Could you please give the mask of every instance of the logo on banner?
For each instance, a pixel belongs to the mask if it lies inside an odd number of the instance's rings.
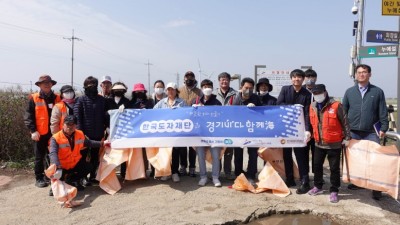
[[[140,126],[140,131],[143,133],[162,133],[166,132],[170,133],[173,132],[178,133],[185,132],[187,133],[192,131],[194,127],[194,125],[192,121],[188,119],[183,119],[185,120],[176,119],[178,120],[170,120],[164,121],[166,120],[154,121],[144,121]]]

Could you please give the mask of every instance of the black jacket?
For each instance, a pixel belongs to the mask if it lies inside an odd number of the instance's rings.
[[[283,86],[277,100],[277,105],[291,105],[298,104],[303,105],[303,110],[305,122],[305,130],[310,132],[311,126],[310,127],[309,109],[311,101],[311,94],[306,88],[302,87],[299,92],[295,92],[293,85],[288,85],[290,86]]]
[[[77,98],[75,102],[74,109],[74,114],[77,118],[77,129],[82,130],[84,134],[93,140],[100,140],[103,138],[107,120],[106,119],[106,101],[104,97],[97,95],[95,97],[91,98],[86,95],[84,95]]]
[[[266,94],[262,96],[258,95],[261,103],[263,106],[268,105],[276,105],[277,100],[278,99],[272,96],[268,93],[269,94]]]
[[[256,106],[262,106],[262,105],[259,98],[256,94],[251,94],[249,98],[249,99],[244,100],[242,97],[242,96],[241,92],[238,92],[234,97],[232,104],[233,105],[249,105],[247,104],[252,103]]]
[[[222,106],[222,103],[218,100],[216,95],[213,94],[209,97],[211,98],[207,101],[205,101],[204,96],[204,95],[200,97],[198,97],[192,101],[192,105],[195,104],[202,104],[206,106],[216,105],[221,106]]]

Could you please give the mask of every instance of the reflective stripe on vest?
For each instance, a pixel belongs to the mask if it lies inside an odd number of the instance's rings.
[[[31,95],[35,104],[35,115],[36,129],[39,133],[40,135],[44,135],[48,133],[49,131],[49,117],[47,107],[45,100],[39,97],[39,93],[35,93]],[[59,95],[56,95],[55,103],[54,104],[59,102],[61,100]]]
[[[67,107],[65,103],[64,102],[60,102],[55,105],[59,110],[61,114],[60,123],[59,121],[59,126],[60,130],[62,129],[65,117],[68,116],[67,111]]]
[[[321,133],[322,137],[322,142],[327,143],[332,143],[341,142],[343,138],[343,129],[337,115],[338,108],[340,103],[336,101],[332,103],[328,106],[324,107],[322,113],[322,129]],[[313,135],[316,142],[320,142],[319,129],[319,122],[318,113],[310,104],[310,122],[312,126],[313,130]]]
[[[53,136],[57,143],[59,147],[58,153],[58,157],[62,168],[67,170],[70,169],[74,168],[81,158],[82,157],[80,151],[84,146],[84,141],[85,137],[82,131],[78,130],[75,130],[74,138],[75,146],[74,144],[74,149],[72,151],[68,140],[68,138],[64,135],[63,131],[60,131],[53,135]]]

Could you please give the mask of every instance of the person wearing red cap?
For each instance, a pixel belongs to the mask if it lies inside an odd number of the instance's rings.
[[[54,93],[52,89],[51,89],[57,82],[53,80],[49,75],[42,75],[37,82],[34,83],[41,89],[38,93],[34,93],[29,96],[29,100],[27,109],[24,116],[24,120],[25,124],[30,131],[32,140],[34,141],[34,150],[35,158],[34,169],[36,180],[35,185],[40,188],[48,186],[48,182],[45,181],[44,171],[45,167],[44,162],[48,148],[48,142],[51,136],[50,121],[50,117],[52,112],[53,106],[57,103],[61,101],[60,96]]]

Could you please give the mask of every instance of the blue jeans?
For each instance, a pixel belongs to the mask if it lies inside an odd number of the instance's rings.
[[[380,142],[379,138],[375,132],[370,133],[370,132],[359,131],[351,130],[351,135],[352,139],[361,140],[369,140],[375,142],[379,144]]]
[[[220,163],[219,156],[220,158],[221,148],[219,147],[212,147],[214,148],[210,148],[211,156],[212,154],[212,178],[219,178],[220,167]],[[205,153],[206,147],[197,147],[196,149],[198,157],[199,167],[200,173],[200,178],[205,178],[207,177],[206,172],[206,164]]]

